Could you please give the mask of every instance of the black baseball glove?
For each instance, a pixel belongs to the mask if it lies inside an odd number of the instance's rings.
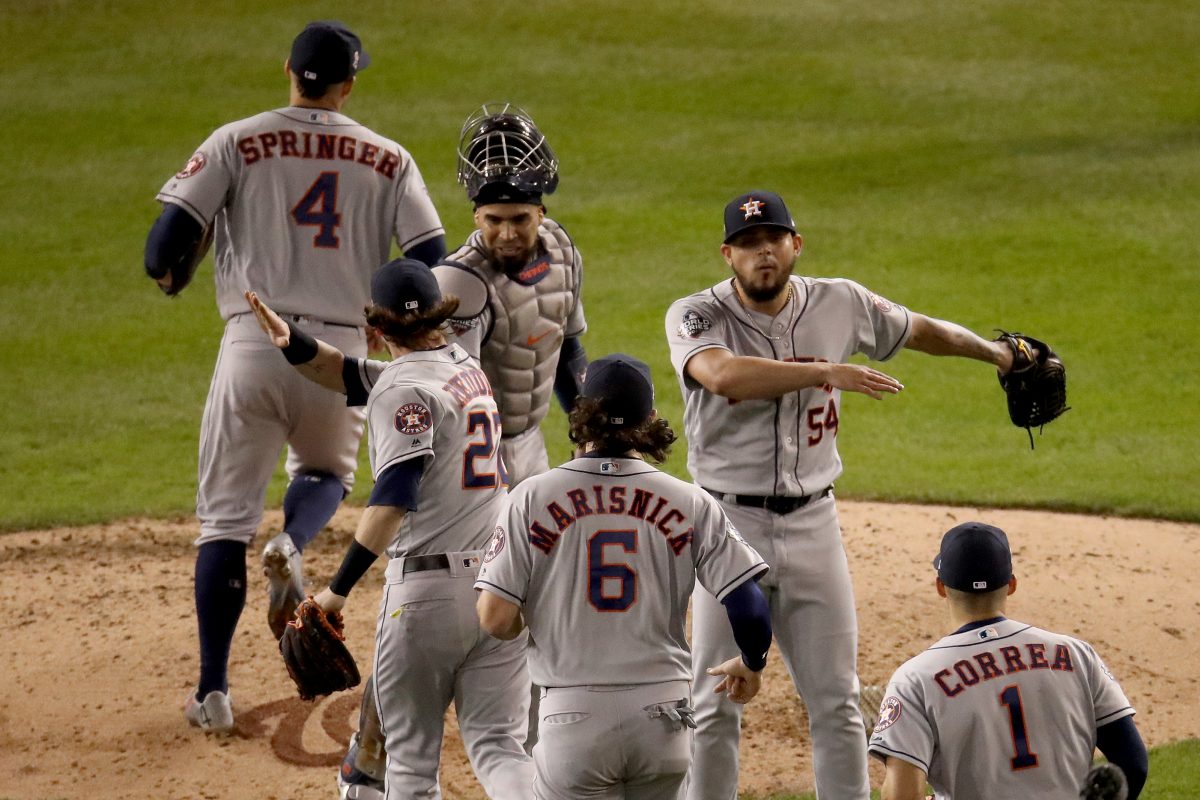
[[[1005,343],[1013,352],[1012,368],[998,379],[1006,394],[1009,415],[1013,424],[1028,430],[1033,447],[1032,427],[1040,427],[1055,419],[1069,409],[1066,403],[1066,374],[1063,362],[1045,342],[1017,333],[1002,332],[996,341]]]
[[[1127,783],[1123,771],[1116,765],[1109,763],[1104,763],[1091,767],[1080,790],[1079,797],[1083,800],[1126,800],[1128,793]]]
[[[355,660],[344,643],[343,624],[341,613],[326,613],[310,596],[297,607],[295,619],[289,622],[279,642],[280,651],[290,676],[297,686],[301,699],[310,700],[359,685],[361,678]]]

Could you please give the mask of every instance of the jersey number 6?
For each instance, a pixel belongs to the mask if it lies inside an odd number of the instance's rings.
[[[611,547],[619,548],[625,553],[637,553],[637,530],[601,530],[594,534],[588,542],[588,591],[590,604],[600,612],[625,612],[637,601],[637,573],[627,563],[611,563],[605,560],[606,548]],[[614,585],[617,591],[613,592]]]

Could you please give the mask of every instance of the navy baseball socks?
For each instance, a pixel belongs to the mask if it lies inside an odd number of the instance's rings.
[[[198,548],[194,580],[194,586],[200,648],[200,679],[197,688],[185,701],[184,714],[190,723],[207,731],[226,732],[233,729],[233,719],[227,680],[228,658],[233,637],[246,598],[246,544],[237,541],[219,540],[203,544]]]

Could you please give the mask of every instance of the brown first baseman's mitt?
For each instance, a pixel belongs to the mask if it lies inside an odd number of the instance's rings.
[[[354,659],[344,643],[343,624],[341,613],[327,613],[310,596],[297,607],[295,619],[289,622],[279,642],[280,651],[289,674],[295,683],[302,699],[309,700],[356,686],[360,683],[361,677]]]
[[[1030,436],[1031,447],[1033,446],[1032,427],[1040,427],[1055,419],[1069,409],[1066,403],[1066,377],[1064,363],[1046,343],[1018,333],[1003,332],[995,341],[1005,343],[1013,352],[1012,368],[998,379],[1006,394],[1009,416],[1014,425],[1025,428]]]

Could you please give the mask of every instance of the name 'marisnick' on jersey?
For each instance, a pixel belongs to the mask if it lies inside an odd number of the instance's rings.
[[[599,515],[611,515],[637,518],[650,524],[667,539],[676,556],[680,555],[693,539],[694,529],[686,515],[671,503],[669,499],[640,488],[633,488],[623,485],[604,486],[594,485],[588,488],[578,487],[566,490],[559,498],[544,505],[544,518],[531,520],[527,535],[531,544],[547,555],[551,553],[563,533],[579,519]]]

